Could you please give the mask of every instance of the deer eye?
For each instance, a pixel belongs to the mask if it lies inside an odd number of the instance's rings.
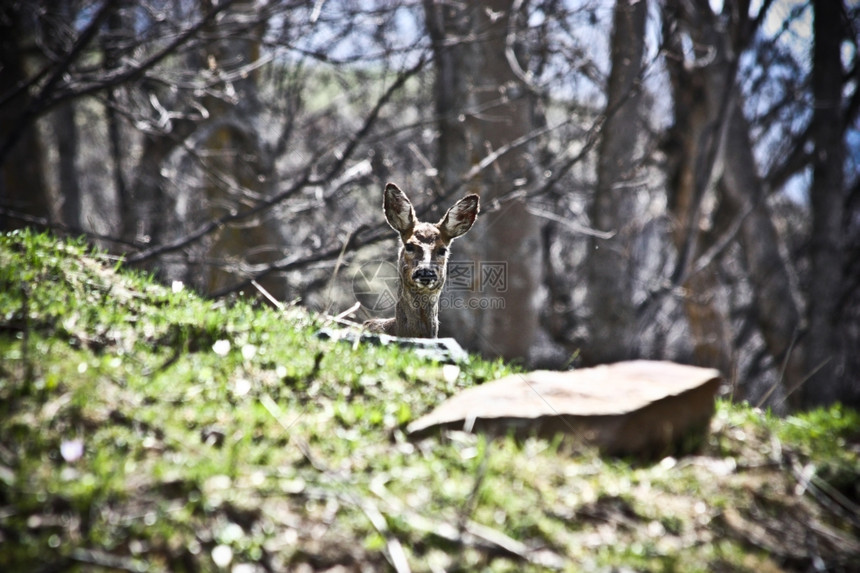
[[[417,248],[414,244],[408,243],[404,245],[404,249],[406,252],[411,254],[416,252]]]
[[[436,252],[437,256],[445,256],[449,250],[445,247],[440,247],[436,249]]]

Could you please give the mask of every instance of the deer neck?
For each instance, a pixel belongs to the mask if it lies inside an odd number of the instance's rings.
[[[400,296],[395,309],[395,320],[397,336],[420,338],[437,338],[439,324],[438,317],[438,311],[439,291],[432,293],[418,293],[404,289],[401,284]]]

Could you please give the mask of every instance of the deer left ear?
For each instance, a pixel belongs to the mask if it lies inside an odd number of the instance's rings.
[[[479,210],[479,196],[476,194],[470,194],[459,201],[452,207],[447,212],[437,225],[441,232],[445,241],[448,242],[466,233],[473,225],[477,217]]]
[[[391,227],[403,236],[407,236],[411,234],[416,223],[416,217],[414,209],[411,203],[404,193],[394,183],[388,183],[385,188],[384,193],[383,208],[386,219]]]

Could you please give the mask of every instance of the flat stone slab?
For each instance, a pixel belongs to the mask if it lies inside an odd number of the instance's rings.
[[[317,334],[320,338],[337,340],[349,342],[354,344],[359,342],[383,346],[395,344],[403,348],[410,348],[419,356],[442,363],[458,364],[468,360],[468,354],[454,338],[420,338],[398,337],[380,333],[369,333],[363,330],[355,331],[348,329],[321,329]]]
[[[569,371],[537,371],[512,375],[467,389],[445,401],[428,414],[412,422],[407,428],[411,437],[420,438],[442,429],[464,430],[499,435],[513,434],[518,437],[538,436],[550,438],[562,433],[565,440],[596,447],[608,454],[659,455],[673,452],[699,440],[707,430],[714,408],[714,399],[722,378],[717,370],[677,364],[672,362],[638,360]]]

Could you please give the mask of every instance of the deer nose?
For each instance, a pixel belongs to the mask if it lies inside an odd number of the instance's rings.
[[[414,272],[412,276],[413,280],[418,282],[426,286],[432,284],[438,280],[438,276],[435,270],[431,268],[423,267],[425,268],[420,268]]]

